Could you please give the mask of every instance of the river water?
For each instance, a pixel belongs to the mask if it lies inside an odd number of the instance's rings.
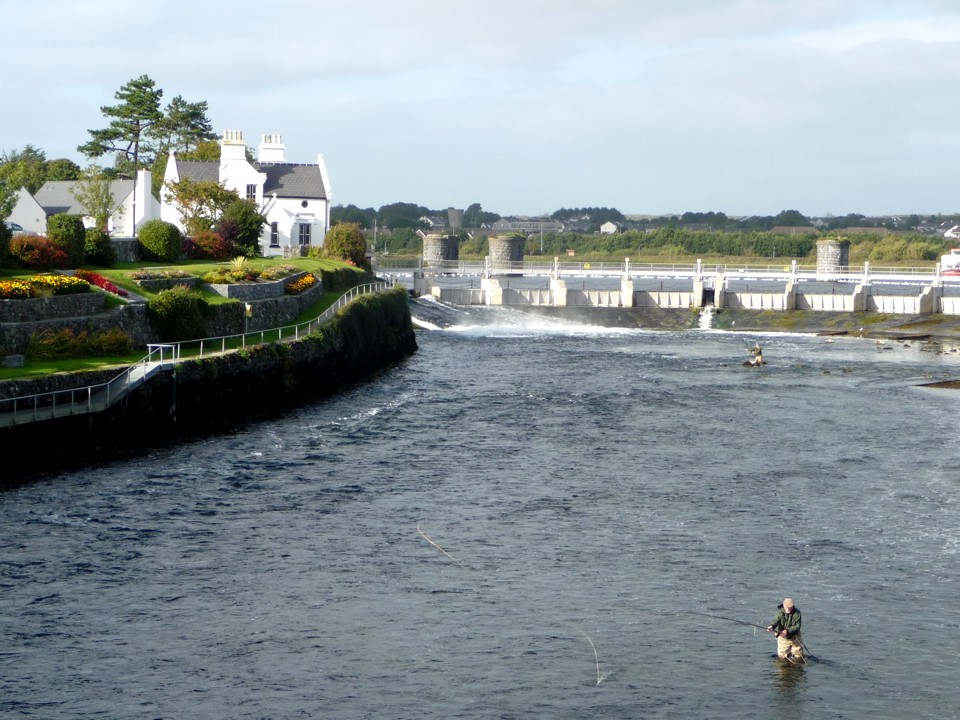
[[[915,344],[843,338],[602,329],[477,308],[454,316],[452,328],[418,332],[419,352],[400,366],[338,397],[221,436],[157,451],[143,457],[46,477],[1,493],[0,562],[0,715],[4,718],[943,718],[960,717],[960,624],[956,610],[960,537],[960,393],[917,385],[960,376],[960,358]],[[783,596],[793,596],[804,617],[804,641],[817,660],[799,667],[779,664],[772,636],[745,623],[768,624]],[[744,369],[744,346],[761,340],[768,366]]]

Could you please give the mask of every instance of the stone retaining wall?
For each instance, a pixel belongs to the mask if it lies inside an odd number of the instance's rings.
[[[68,318],[103,313],[105,306],[105,297],[99,290],[90,292],[23,299],[0,299],[0,323],[11,323],[30,322],[56,318]]]
[[[89,316],[42,320],[32,322],[0,323],[0,355],[25,353],[32,334],[45,330],[57,331],[69,328],[75,333],[85,332],[96,334],[118,329],[128,334],[136,347],[145,347],[148,343],[158,341],[147,317],[146,304],[129,304],[115,308],[109,312]]]
[[[287,285],[311,273],[307,272],[299,272],[276,281],[228,284],[209,284],[208,287],[214,292],[224,297],[245,301],[270,299],[283,296]]]

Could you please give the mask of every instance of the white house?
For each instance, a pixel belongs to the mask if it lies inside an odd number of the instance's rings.
[[[111,192],[114,203],[114,209],[108,221],[107,231],[114,237],[133,237],[134,202],[136,206],[136,223],[138,228],[145,220],[160,216],[160,204],[152,194],[151,187],[151,173],[146,170],[139,170],[136,183],[130,179],[119,179],[111,182]],[[46,181],[33,198],[45,213],[42,232],[46,230],[46,218],[53,214],[66,213],[82,215],[85,227],[94,227],[94,220],[85,214],[86,210],[74,197],[71,190],[77,185],[77,181]],[[28,225],[21,223],[26,230]]]
[[[20,225],[26,231],[41,234],[46,233],[46,212],[26,189],[22,187],[16,194],[16,202],[10,215],[7,220]]]
[[[309,246],[321,246],[329,226],[331,201],[330,183],[323,156],[318,154],[316,164],[289,163],[284,160],[285,148],[280,135],[263,135],[258,150],[257,161],[247,160],[247,148],[241,131],[226,131],[221,141],[221,158],[219,163],[180,160],[172,152],[167,164],[161,196],[160,217],[184,230],[183,221],[166,184],[184,179],[214,181],[235,192],[242,198],[253,200],[268,221],[260,242],[264,256],[299,255]]]
[[[601,235],[607,235],[616,234],[622,231],[622,225],[614,221],[607,221],[601,225],[599,231]]]
[[[960,238],[960,225],[954,225],[943,233],[943,237],[949,239],[955,239]]]

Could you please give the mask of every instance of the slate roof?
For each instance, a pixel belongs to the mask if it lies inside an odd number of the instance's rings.
[[[197,161],[188,161],[176,160],[177,166],[181,179],[185,177],[195,181],[208,181],[219,182],[219,163],[215,162]]]
[[[326,199],[322,174],[318,165],[290,163],[266,163],[252,162],[252,166],[258,171],[266,175],[263,194],[267,196],[275,195],[284,198]],[[177,165],[181,178],[185,177],[194,180],[208,180],[219,182],[219,164],[215,162],[185,161],[178,161]]]
[[[74,198],[70,191],[77,183],[73,181],[47,181],[36,194],[34,198],[47,214],[67,213],[83,215],[87,213],[82,205]],[[118,206],[125,198],[133,192],[135,182],[131,179],[119,179],[111,182],[111,191],[114,202],[114,207]]]
[[[317,165],[286,163],[253,163],[258,171],[267,175],[264,187],[264,196],[275,194],[279,197],[292,198],[326,199],[325,190],[321,171]]]

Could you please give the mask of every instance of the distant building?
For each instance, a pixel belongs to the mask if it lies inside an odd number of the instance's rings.
[[[601,225],[599,231],[601,235],[610,235],[619,233],[623,231],[623,224],[613,221],[607,221]]]
[[[502,218],[492,224],[492,229],[497,232],[520,232],[531,233],[543,231],[544,232],[562,232],[564,228],[563,223],[546,218]]]

